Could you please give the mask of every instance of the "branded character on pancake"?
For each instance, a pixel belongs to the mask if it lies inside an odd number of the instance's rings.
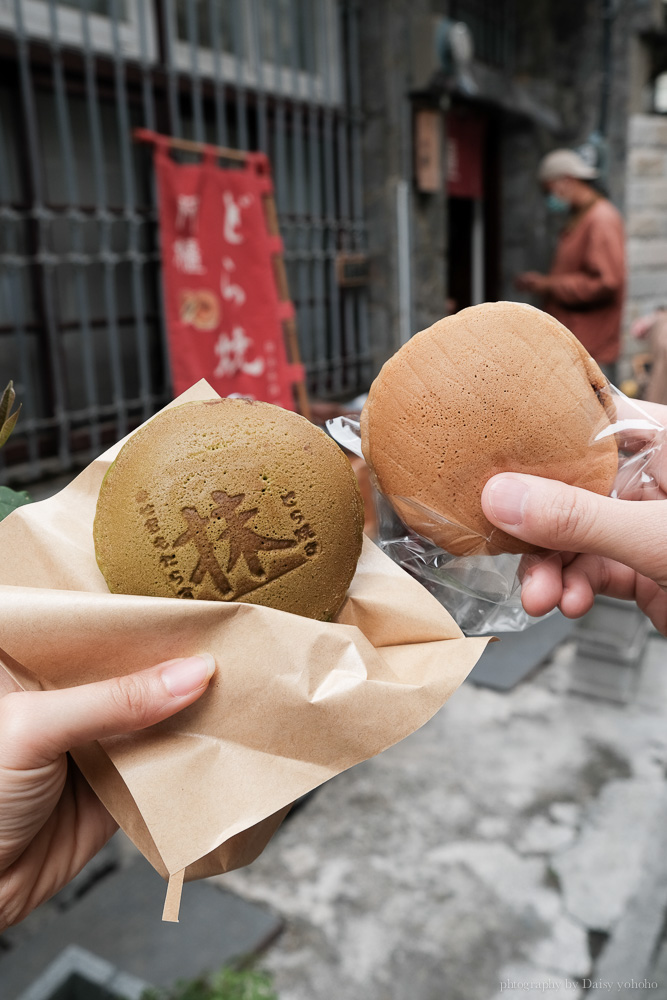
[[[361,551],[364,519],[363,503],[350,462],[331,438],[300,415],[264,402],[227,398],[188,403],[164,410],[129,438],[105,476],[99,495],[93,533],[98,564],[112,593],[254,603],[321,620],[331,620],[342,605]]]

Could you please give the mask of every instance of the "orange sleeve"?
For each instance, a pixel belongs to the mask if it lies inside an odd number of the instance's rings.
[[[611,299],[616,291],[623,286],[625,279],[625,252],[622,226],[611,219],[602,219],[591,225],[583,252],[580,267],[575,271],[550,276],[550,295],[562,304],[571,307],[601,304]]]

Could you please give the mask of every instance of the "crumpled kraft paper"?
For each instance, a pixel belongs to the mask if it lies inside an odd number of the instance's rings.
[[[250,863],[265,847],[294,800],[336,774],[386,749],[423,725],[461,684],[483,651],[488,638],[465,638],[451,617],[434,598],[367,539],[346,602],[335,623],[325,623],[250,604],[182,600],[110,594],[95,560],[92,529],[98,492],[104,473],[122,445],[118,442],[53,498],[18,509],[0,524],[0,602],[0,662],[23,688],[60,688],[129,673],[170,658],[210,651],[218,666],[207,692],[192,706],[150,729],[74,749],[71,755],[115,819],[162,876],[169,879],[164,918],[177,919],[182,881],[225,872]],[[202,381],[169,405],[216,396]]]

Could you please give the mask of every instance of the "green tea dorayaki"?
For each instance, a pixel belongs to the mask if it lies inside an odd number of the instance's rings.
[[[362,450],[380,488],[407,525],[453,555],[521,553],[539,550],[494,527],[484,516],[481,505],[481,491],[490,476],[504,471],[522,472],[559,480],[605,495],[611,491],[618,465],[617,446],[612,432],[605,434],[614,418],[614,408],[601,371],[576,338],[554,318],[531,306],[510,302],[494,302],[468,308],[415,335],[384,366],[372,386],[361,417]]]
[[[301,416],[266,403],[234,398],[187,403],[165,410],[129,438],[110,467],[100,489],[94,525],[96,560],[111,592],[130,594],[255,603],[321,620],[331,620],[342,605],[361,551],[364,516],[363,504],[351,464],[337,445],[323,432]]]

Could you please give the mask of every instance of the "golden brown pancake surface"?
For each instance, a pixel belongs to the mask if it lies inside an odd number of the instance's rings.
[[[331,619],[341,607],[362,547],[363,504],[350,463],[335,443],[303,417],[270,404],[231,399],[187,403],[164,411],[129,438],[110,468],[100,489],[94,526],[96,558],[111,592],[119,593],[255,603],[322,620]]]
[[[516,471],[556,479],[605,495],[611,491],[617,469],[617,448],[613,433],[600,437],[614,416],[609,393],[598,394],[608,383],[578,340],[552,317],[528,305],[498,301],[468,308],[417,334],[385,364],[371,388],[361,419],[362,450],[382,490],[407,525],[454,555],[532,552],[539,550],[494,527],[484,516],[481,506],[481,491],[490,477],[499,472]]]

